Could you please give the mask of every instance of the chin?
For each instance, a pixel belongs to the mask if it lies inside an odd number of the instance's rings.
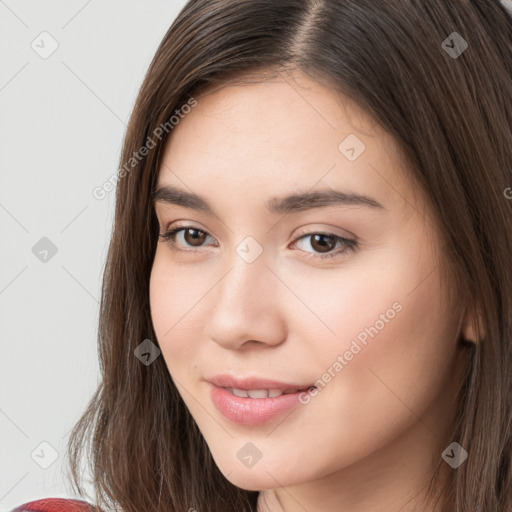
[[[244,490],[251,491],[261,491],[274,488],[277,486],[276,481],[269,474],[264,471],[252,472],[253,470],[249,469],[245,471],[234,471],[223,473],[226,479],[235,486]],[[279,482],[279,476],[277,473],[276,478]]]

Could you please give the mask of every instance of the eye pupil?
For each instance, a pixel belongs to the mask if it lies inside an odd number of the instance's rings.
[[[316,234],[312,236],[313,241],[311,244],[314,249],[320,252],[328,252],[333,250],[336,243],[333,236],[324,234]],[[315,246],[320,240],[324,240],[320,244],[318,250]],[[325,238],[330,239],[331,243],[325,244]]]
[[[184,234],[186,242],[191,245],[195,245],[199,246],[204,242],[205,234],[204,232],[198,229],[194,228],[187,228]],[[196,233],[189,239],[188,235],[189,235],[190,231]],[[199,232],[201,235],[197,235]]]

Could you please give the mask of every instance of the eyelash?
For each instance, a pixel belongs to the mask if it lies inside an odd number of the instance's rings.
[[[312,255],[305,258],[310,259],[316,259],[325,260],[344,254],[353,252],[357,249],[358,245],[357,241],[345,238],[331,233],[323,232],[313,232],[302,235],[292,243],[294,244],[303,239],[315,235],[320,235],[332,237],[338,242],[344,243],[344,247],[336,249],[332,249],[332,252],[326,254],[314,253],[308,253]],[[178,232],[192,229],[210,236],[207,232],[193,226],[181,226],[159,235],[159,238],[166,242],[173,251],[184,252],[190,252],[194,253],[198,252],[198,249],[177,249],[176,247],[175,236]]]

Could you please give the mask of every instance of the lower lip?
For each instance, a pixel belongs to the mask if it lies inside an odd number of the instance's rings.
[[[261,398],[248,398],[235,396],[229,391],[223,388],[211,385],[211,398],[216,408],[229,420],[235,423],[248,426],[259,425],[268,422],[300,404],[298,400],[299,392],[286,394],[277,397]]]

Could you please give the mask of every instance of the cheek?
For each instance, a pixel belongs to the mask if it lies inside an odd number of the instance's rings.
[[[323,369],[317,373],[319,394],[311,399],[311,414],[324,419],[328,431],[324,433],[333,439],[344,439],[344,451],[350,460],[346,439],[353,440],[354,459],[358,458],[356,446],[371,450],[389,441],[399,432],[414,422],[434,403],[439,400],[451,379],[456,350],[458,319],[453,317],[453,311],[443,292],[443,284],[434,264],[417,258],[415,263],[394,264],[385,274],[368,268],[363,279],[344,277],[345,288],[337,293],[332,293],[329,301],[324,302],[324,318],[336,333],[334,342],[315,343],[315,349],[310,352],[311,360]]]
[[[172,329],[176,321],[175,314],[175,305],[179,303],[178,298],[177,288],[174,284],[170,273],[166,274],[163,265],[159,263],[158,255],[157,254],[151,273],[149,287],[149,293],[151,316],[153,325],[156,335],[160,342],[164,341],[167,332]]]
[[[289,321],[289,326],[297,343],[309,346],[316,356],[312,358],[326,367],[335,358],[351,348],[355,339],[366,354],[371,346],[387,345],[388,350],[395,346],[399,351],[399,346],[415,331],[423,332],[420,326],[424,323],[431,329],[429,318],[436,313],[434,304],[439,304],[441,290],[431,282],[435,275],[425,278],[436,265],[418,250],[406,252],[401,247],[391,245],[375,249],[353,259],[338,268],[323,270],[305,268],[301,273],[290,269],[281,273],[283,280],[294,293],[287,302],[293,302],[294,308],[286,311]],[[423,280],[422,284],[414,289]]]
[[[186,270],[178,268],[167,261],[165,251],[157,252],[150,277],[149,293],[151,316],[154,330],[169,371],[174,376],[186,375],[189,380],[194,363],[197,359],[196,354],[200,350],[203,330],[199,322],[194,319],[198,316],[204,319],[204,313],[199,313],[209,289],[214,285],[215,279],[209,279],[205,272],[197,271],[191,268]]]
[[[305,311],[300,326],[296,330],[301,333],[298,341],[308,345],[300,359],[310,361],[316,379],[320,379],[322,399],[311,401],[326,402],[335,410],[343,408],[353,424],[371,428],[379,411],[383,419],[391,414],[408,411],[402,402],[414,404],[422,410],[441,388],[455,356],[458,322],[433,257],[419,242],[415,245],[409,241],[405,243],[374,252],[336,275],[318,276],[315,280],[307,279],[300,281],[290,274],[288,282],[307,305],[319,318]]]
[[[453,305],[445,292],[446,284],[441,281],[437,262],[426,243],[425,235],[418,229],[414,236],[398,237],[394,243],[362,253],[338,272],[320,273],[313,277],[300,280],[290,274],[289,281],[313,312],[317,313],[320,321],[314,321],[313,315],[304,315],[304,332],[309,332],[308,338],[318,352],[325,355],[342,354],[353,347],[356,352],[355,341],[362,347],[357,359],[361,361],[372,358],[378,361],[391,357],[395,360],[418,353],[435,355],[435,351],[445,346],[447,334],[452,335],[454,326]],[[316,326],[316,335],[310,328]],[[322,359],[324,364],[328,363],[328,359]]]

